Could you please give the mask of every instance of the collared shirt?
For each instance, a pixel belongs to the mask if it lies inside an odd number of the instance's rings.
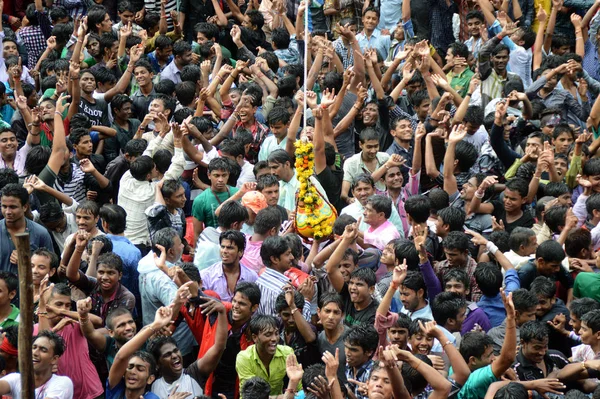
[[[266,138],[260,147],[260,150],[258,156],[258,161],[266,161],[270,153],[278,149],[285,149],[287,144],[287,136],[279,143],[277,141],[277,137],[271,134]]]
[[[475,41],[474,37],[470,37],[469,39],[465,41],[465,46],[466,44],[469,50],[472,53],[477,60],[479,53],[479,52],[483,44],[483,40],[481,37],[476,40]]]
[[[129,238],[134,245],[144,244],[145,245],[149,244],[150,238],[146,214],[145,210],[153,204],[155,199],[157,182],[139,181],[132,176],[130,171],[127,171],[120,180],[120,185],[118,197],[118,202],[120,206],[124,208],[127,214],[127,226],[125,232],[125,236]],[[177,179],[181,176],[185,162],[181,148],[176,148],[172,162],[164,177],[166,179]]]
[[[4,329],[11,326],[15,326],[19,324],[20,320],[20,311],[18,307],[17,307],[13,304],[11,304],[11,311],[9,315],[4,320],[0,322],[0,328]]]
[[[333,46],[335,51],[341,59],[344,69],[348,69],[349,67],[354,65],[354,61],[353,50],[351,45],[346,46],[343,42],[342,38],[340,37],[333,42]]]
[[[203,288],[209,290],[215,291],[220,297],[223,302],[231,302],[234,293],[230,291],[226,277],[223,268],[222,262],[221,261],[208,268],[201,271],[201,277]],[[240,272],[238,279],[238,282],[244,281],[249,282],[254,282],[258,279],[258,275],[253,271],[241,264],[239,264]]]
[[[96,278],[86,275],[83,271],[79,270],[79,280],[73,283],[73,285],[81,290],[92,299],[92,308],[91,313],[101,317],[104,322],[109,312],[119,307],[123,307],[127,309],[132,313],[134,312],[135,304],[135,296],[119,282],[115,291],[107,302],[104,301],[100,285]]]
[[[267,267],[260,275],[256,281],[256,283],[259,287],[261,292],[261,299],[258,311],[259,314],[271,315],[276,316],[277,314],[275,306],[277,298],[283,291],[282,290],[284,286],[291,283],[291,280],[283,274]],[[311,316],[311,307],[310,302],[306,301],[302,313],[306,320],[310,320]]]
[[[382,35],[380,30],[375,29],[369,38],[363,31],[356,35],[356,38],[363,54],[367,48],[375,48],[379,53],[384,60],[387,58],[388,54],[391,44],[391,40],[389,35]]]
[[[482,294],[478,286],[474,276],[475,270],[477,266],[477,262],[473,258],[469,256],[465,267],[459,267],[465,270],[470,280],[470,286],[471,290],[470,299],[475,302],[479,300]],[[443,280],[443,275],[452,268],[458,267],[456,266],[450,266],[448,260],[445,260],[436,264],[435,269],[437,275],[441,282]]]
[[[502,323],[506,317],[506,312],[499,292],[497,295],[493,297],[482,295],[477,303],[478,307],[484,310],[490,321],[492,327],[496,327],[502,324]],[[504,278],[505,288],[505,293],[507,294],[520,288],[520,281],[516,269],[509,269],[505,274]]]
[[[238,374],[240,388],[244,385],[245,381],[255,376],[262,378],[269,383],[271,388],[270,395],[278,395],[282,394],[284,386],[284,380],[286,376],[286,358],[295,351],[291,347],[283,345],[277,345],[276,351],[271,361],[267,370],[259,357],[256,345],[252,345],[245,350],[239,352],[236,358],[236,370]]]
[[[0,270],[4,271],[8,271],[18,275],[18,269],[17,264],[10,263],[10,256],[12,252],[17,249],[6,226],[6,220],[4,219],[0,221]],[[31,252],[32,252],[39,248],[45,248],[51,251],[54,251],[52,240],[49,233],[43,226],[28,219],[25,219],[26,225],[25,232],[29,233],[30,247]]]
[[[520,349],[512,366],[512,367],[520,381],[531,381],[539,379],[543,379],[554,370],[561,369],[570,363],[564,356],[563,354],[555,350],[548,350],[544,357],[543,361],[546,369],[546,376],[544,373],[536,364],[532,362],[523,355],[522,349]]]
[[[155,90],[153,85],[152,90],[148,96],[143,95],[140,88],[138,89],[131,95],[133,116],[141,121],[148,112],[148,108],[150,103],[152,99],[156,94]]]
[[[175,83],[176,84],[178,84],[182,82],[181,77],[181,72],[178,68],[175,63],[175,62],[174,58],[163,70],[161,73],[161,79],[169,79]]]
[[[431,44],[437,49],[439,49],[445,52],[448,48],[455,40],[453,26],[453,14],[459,14],[458,7],[455,2],[448,2],[445,0],[433,0],[431,3],[430,23],[431,27]]]
[[[289,211],[296,211],[296,192],[298,191],[300,184],[297,178],[296,171],[294,174],[290,181],[286,182],[282,180],[279,181],[280,187],[280,195],[279,200],[277,204],[285,208]],[[317,179],[311,175],[310,180],[313,185],[317,190],[323,197],[324,199],[328,200],[328,198],[325,191]]]
[[[288,64],[294,64],[299,63],[300,57],[297,47],[298,45],[295,34],[290,36],[290,40],[288,48],[282,49],[278,49],[274,50],[275,55],[277,55],[278,59],[283,61]]]
[[[447,79],[450,83],[450,86],[455,90],[463,97],[467,94],[470,82],[474,74],[474,72],[470,70],[467,66],[462,72],[456,74],[451,70],[447,75]]]
[[[41,26],[37,25],[38,26],[26,26],[21,28],[17,34],[17,35],[23,42],[27,51],[28,59],[27,67],[31,69],[35,68],[37,62],[47,47],[46,38]],[[41,14],[36,12],[39,21],[41,22],[44,18],[48,21],[48,17],[46,13]]]
[[[390,155],[384,152],[378,152],[376,156],[376,166],[373,171],[369,170],[362,159],[362,152],[354,155],[345,161],[343,168],[344,172],[343,180],[350,182],[351,186],[354,183],[357,176],[364,173],[370,175],[385,164],[390,159]],[[381,179],[375,183],[375,187],[378,191],[383,192],[386,190],[385,184]]]
[[[374,362],[370,359],[359,367],[356,371],[356,373],[354,372],[354,368],[346,364],[346,379],[353,379],[359,382],[366,383],[368,382]],[[358,385],[353,385],[355,384],[349,382],[349,386],[352,388],[357,399],[366,399],[369,397],[363,395],[360,393]]]
[[[364,222],[364,211],[364,207],[359,201],[356,201],[342,209],[341,214],[347,214],[352,216],[357,220],[363,216],[363,220],[359,226],[359,230],[365,232],[370,226]],[[396,207],[393,205],[391,215],[388,221],[394,225],[402,237],[404,237],[404,228]]]
[[[174,58],[173,54],[169,56],[166,63],[162,67],[159,63],[156,57],[156,52],[154,51],[148,54],[148,59],[154,71],[154,73],[162,73],[168,65],[169,65],[173,62]],[[164,77],[165,76],[161,74],[161,76],[163,76]]]
[[[373,245],[373,246],[382,251],[383,251],[386,245],[392,240],[400,238],[401,236],[397,228],[390,222],[387,220],[375,229],[373,229],[371,225],[364,234],[364,240],[365,244]]]
[[[23,176],[25,172],[25,163],[27,155],[32,148],[27,142],[16,152],[12,168],[19,176]],[[7,163],[0,154],[0,168],[8,168]]]

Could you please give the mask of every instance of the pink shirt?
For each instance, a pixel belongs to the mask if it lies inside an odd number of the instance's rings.
[[[78,323],[67,324],[58,334],[65,340],[65,351],[58,361],[58,370],[57,375],[67,376],[72,380],[74,388],[73,398],[84,399],[92,399],[101,395],[104,391],[95,367],[90,359],[88,343],[85,337],[82,333]],[[39,323],[34,326],[33,336],[37,335],[39,328]]]
[[[378,228],[374,229],[370,226],[364,234],[364,242],[375,247],[380,250],[383,251],[386,245],[392,240],[397,239],[401,237],[398,231],[394,225],[388,220],[381,224]]]
[[[241,263],[258,274],[260,274],[260,270],[264,267],[260,253],[263,241],[251,241],[251,235],[246,235],[246,247],[242,258]]]

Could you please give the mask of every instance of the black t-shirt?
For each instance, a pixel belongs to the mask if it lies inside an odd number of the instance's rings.
[[[528,209],[523,209],[523,213],[520,218],[510,223],[507,222],[506,217],[506,212],[504,206],[503,201],[497,200],[489,202],[494,206],[494,210],[492,214],[498,222],[502,220],[504,224],[506,232],[511,233],[513,229],[517,227],[521,227],[532,228],[534,221],[533,217]]]
[[[375,321],[376,311],[379,303],[376,300],[372,299],[371,303],[365,308],[359,311],[355,307],[351,301],[347,283],[345,283],[340,293],[344,301],[345,315],[344,324],[349,327],[360,324],[363,325],[374,325]]]
[[[343,176],[343,170],[337,169],[332,169],[329,167],[327,167],[316,176],[317,179],[324,189],[330,203],[337,209],[338,213],[347,205],[341,202],[341,191]]]
[[[101,99],[93,99],[96,101],[94,103],[88,102],[85,98],[81,97],[79,107],[79,112],[83,113],[89,117],[91,122],[93,126],[110,126],[109,120],[108,107],[107,102]]]

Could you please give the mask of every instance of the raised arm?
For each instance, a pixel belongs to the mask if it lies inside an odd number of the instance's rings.
[[[355,223],[347,226],[346,227],[340,243],[331,254],[326,265],[326,270],[332,285],[337,292],[341,292],[344,285],[344,278],[339,269],[340,263],[344,257],[344,254],[348,247],[356,241],[358,234],[358,225]]]
[[[75,233],[74,239],[76,243],[74,252],[69,260],[66,271],[66,276],[69,282],[73,283],[79,281],[80,277],[79,273],[79,269],[81,262],[82,255],[86,248],[88,242],[91,237],[85,230],[80,230]]]
[[[88,341],[94,348],[100,352],[104,351],[106,347],[106,336],[94,327],[92,323],[90,323],[89,316],[92,306],[92,301],[90,297],[77,301],[77,312],[79,317],[80,327],[81,331]]]
[[[506,370],[511,367],[511,366],[515,360],[517,347],[516,334],[516,329],[515,310],[512,298],[512,292],[505,296],[504,289],[500,289],[506,312],[506,331],[500,355],[492,362],[491,367],[493,374],[499,380]]]
[[[456,145],[466,137],[467,132],[465,126],[461,124],[462,125],[455,125],[452,130],[449,136],[448,146],[447,147],[444,158],[444,170],[443,174],[444,180],[444,190],[450,195],[452,195],[458,191],[458,186],[454,174],[452,165],[454,165],[455,157]]]
[[[537,19],[539,23],[538,30],[536,34],[536,38],[533,49],[533,59],[532,70],[534,71],[540,68],[543,60],[543,49],[545,34],[545,28],[548,16],[544,9],[540,4],[537,15]]]
[[[424,325],[422,321],[419,321],[419,325],[424,334],[437,339],[441,344],[449,360],[453,370],[452,378],[460,386],[464,385],[471,373],[471,370],[458,350],[447,338],[443,331],[438,328],[435,321],[428,321]]]
[[[214,343],[201,359],[196,360],[200,373],[205,376],[208,376],[217,366],[225,348],[228,335],[228,328],[227,313],[224,305],[219,301],[210,297],[202,297],[205,301],[205,303],[200,305],[203,314],[207,317],[215,311],[217,314],[217,328],[215,334],[215,339]]]

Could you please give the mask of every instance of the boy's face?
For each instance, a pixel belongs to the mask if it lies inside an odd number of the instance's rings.
[[[86,48],[91,57],[95,57],[99,55],[100,45],[99,41],[95,39],[90,38],[86,44]]]
[[[448,261],[449,267],[458,267],[466,265],[468,257],[468,251],[462,251],[459,249],[444,248],[444,252]]]
[[[111,32],[112,30],[112,22],[108,13],[106,13],[104,18],[102,22],[99,24],[97,24],[98,30],[100,34],[105,33]]]
[[[261,330],[258,334],[252,334],[252,340],[257,344],[257,349],[269,355],[274,355],[276,351],[279,340],[279,334],[277,329],[273,327],[269,326]]]
[[[529,321],[533,321],[536,320],[536,313],[537,307],[533,307],[531,308],[526,310],[522,312],[517,310],[516,315],[516,323],[518,327],[522,326],[524,324]]]
[[[561,266],[561,262],[551,261],[553,262],[547,261],[546,261],[542,258],[541,257],[537,259],[537,269],[540,274],[544,276],[548,276],[548,277],[553,275],[559,271]]]
[[[15,296],[16,295],[16,291],[9,291],[8,287],[5,281],[0,279],[0,306],[9,306],[12,300]]]
[[[467,25],[469,32],[470,35],[476,38],[480,37],[480,31],[482,23],[482,21],[476,18],[472,18],[472,19],[467,20]]]
[[[362,152],[363,159],[368,162],[369,161],[374,161],[376,158],[377,153],[379,150],[379,144],[378,140],[368,140],[363,143],[359,143],[359,146]]]
[[[5,195],[0,198],[2,214],[7,222],[13,223],[23,218],[27,208],[27,206],[22,204],[20,198]]]
[[[318,316],[321,323],[325,329],[330,331],[335,330],[339,326],[342,321],[343,317],[343,311],[335,302],[331,302],[322,307],[318,309]]]
[[[422,121],[425,120],[430,111],[431,101],[428,99],[424,99],[418,107],[416,107],[416,112],[418,119]]]
[[[539,295],[537,296],[539,302],[536,308],[536,315],[539,319],[540,318],[547,314],[552,308],[556,300],[553,296],[553,298],[547,298],[543,296]]]
[[[372,11],[368,11],[370,12],[365,13],[362,18],[363,25],[365,30],[373,31],[377,26],[379,19],[376,13]]]
[[[567,160],[566,160],[562,158],[555,158],[554,163],[556,169],[559,176],[565,176],[567,172],[568,168]]]
[[[420,300],[417,291],[410,289],[403,285],[399,286],[400,297],[401,301],[405,309],[411,312],[417,310]]]
[[[478,183],[477,178],[473,177],[473,178],[469,179],[467,183],[464,184],[462,189],[460,193],[461,199],[466,200],[464,201],[469,201],[473,199],[474,194],[478,187]]]
[[[93,93],[96,88],[96,83],[95,78],[91,73],[87,72],[83,73],[80,79],[80,87],[83,92],[88,94]]]
[[[70,311],[71,309],[71,300],[70,296],[62,295],[56,293],[52,293],[49,299],[47,304],[53,307],[61,310]],[[48,318],[51,322],[53,324],[57,323],[63,317],[54,313],[49,309],[48,310]]]
[[[369,103],[364,107],[363,112],[363,121],[366,126],[371,126],[377,123],[378,118],[379,114],[377,105],[373,103]]]
[[[7,41],[3,42],[3,56],[5,59],[12,55],[18,56],[19,55],[17,46],[15,42],[11,41]]]
[[[572,313],[570,315],[569,325],[573,328],[573,332],[578,335],[580,335],[581,324],[582,324],[581,320],[576,316]]]
[[[393,326],[388,329],[388,337],[392,345],[398,345],[402,349],[406,348],[408,340],[408,335],[409,333],[408,328],[402,327]]]
[[[40,285],[43,278],[47,275],[52,278],[56,270],[55,269],[51,269],[50,264],[51,261],[49,257],[38,255],[33,255],[31,258],[32,276],[32,280],[34,285]]]
[[[57,364],[59,357],[54,355],[54,344],[51,340],[46,337],[38,337],[33,343],[32,347],[33,367],[34,371],[44,370],[52,366]]]
[[[127,369],[125,373],[125,385],[127,389],[134,390],[145,389],[147,385],[151,384],[154,380],[155,377],[152,374],[150,370],[150,365],[141,358],[136,356],[134,356],[129,360]]]
[[[392,387],[388,372],[385,369],[381,368],[372,372],[369,379],[367,383],[367,388],[369,395],[369,399],[388,399],[393,397]]]
[[[413,132],[411,122],[407,118],[402,120],[398,121],[394,129],[390,131],[390,134],[399,140],[404,141],[411,141],[413,137]]]
[[[211,186],[214,190],[221,191],[225,191],[229,177],[229,172],[222,170],[212,170],[208,175],[209,179],[211,182]]]
[[[161,374],[165,375],[174,376],[180,376],[183,371],[183,359],[181,353],[179,349],[175,344],[168,342],[161,347],[159,351],[159,357],[157,361]]]
[[[524,357],[528,360],[536,364],[543,362],[543,361],[548,349],[548,338],[542,339],[544,340],[533,339],[529,342],[523,342],[521,339],[521,349]]]
[[[444,236],[444,237],[448,234],[449,228],[447,224],[446,226],[440,216],[438,216],[435,223],[436,229],[436,234],[439,236]]]
[[[465,286],[463,282],[453,279],[449,279],[445,284],[445,291],[447,292],[451,292],[456,293],[460,295],[464,298],[465,296],[469,294],[469,290],[465,288]]]
[[[374,287],[369,287],[365,281],[355,278],[351,278],[348,286],[348,290],[350,294],[350,299],[352,303],[359,304],[363,303],[369,300],[371,296]]]
[[[232,300],[232,307],[231,314],[233,322],[249,320],[253,313],[257,309],[258,305],[252,306],[251,302],[247,296],[240,292],[236,292]]]
[[[526,199],[522,197],[518,191],[514,191],[507,188],[504,191],[504,199],[503,201],[505,209],[507,213],[516,212],[520,210]]]
[[[402,188],[403,182],[403,176],[399,167],[395,166],[391,166],[386,172],[385,177],[385,184],[388,189],[399,190]]]
[[[170,57],[172,55],[173,51],[173,47],[172,46],[168,46],[162,49],[156,48],[156,54],[157,58],[162,59],[166,59]]]
[[[503,73],[506,69],[507,64],[509,59],[509,55],[508,50],[502,50],[492,57],[492,61],[494,68],[495,69],[497,73]]]
[[[282,321],[284,329],[287,331],[295,331],[297,328],[293,316],[289,307],[285,308],[279,312],[279,315]]]
[[[600,192],[600,175],[593,175],[591,176],[584,176],[592,185],[592,191],[595,192]]]
[[[453,333],[456,332],[460,332],[465,319],[466,319],[466,307],[462,308],[461,308],[457,314],[456,319],[448,319],[448,320],[451,324],[449,331]]]
[[[223,264],[227,265],[231,265],[237,263],[242,256],[243,252],[239,250],[236,244],[232,240],[222,239],[220,245],[220,254]]]
[[[93,145],[92,140],[90,135],[83,135],[85,136],[81,137],[78,144],[73,144],[73,148],[74,148],[78,156],[83,157],[89,157],[92,153],[93,149]]]
[[[398,22],[394,31],[394,39],[400,42],[402,42],[405,38],[405,34],[403,25],[403,21],[400,19]]]
[[[99,216],[94,216],[89,212],[85,210],[80,209],[76,211],[76,221],[78,228],[87,232],[91,232],[96,226],[98,221]]]
[[[357,266],[354,262],[352,257],[348,256],[348,257],[343,258],[338,267],[344,279],[344,283],[349,283],[351,274],[356,270]]]
[[[166,205],[173,208],[180,209],[184,207],[186,201],[185,190],[183,186],[180,186],[170,197],[166,198],[165,199]]]
[[[417,332],[419,333],[414,334],[409,337],[409,343],[412,349],[412,353],[415,354],[429,355],[431,351],[434,341],[433,337],[431,337],[421,332]]]
[[[200,32],[198,32],[196,37],[197,41],[198,44],[202,45],[206,43],[212,39],[207,38],[204,33]]]
[[[137,329],[135,322],[131,314],[124,314],[113,318],[112,322],[113,326],[113,330],[109,330],[110,335],[121,345],[126,343],[136,335]]]
[[[138,85],[143,87],[149,83],[151,83],[153,75],[152,72],[147,69],[148,68],[141,66],[139,66],[134,68],[134,75]]]
[[[133,22],[134,14],[132,11],[126,10],[121,13],[118,13],[118,15],[123,25],[126,25],[130,23],[131,22]]]
[[[113,292],[118,284],[123,274],[119,272],[113,267],[102,263],[98,265],[97,274],[97,280],[100,286],[102,292]]]
[[[154,99],[150,104],[149,108],[150,112],[159,113],[165,113],[166,109],[164,102],[160,99]]]
[[[395,264],[394,244],[389,244],[384,247],[380,261],[383,264],[387,266],[390,265],[390,266]]]
[[[370,351],[365,352],[365,351],[362,347],[358,345],[354,345],[348,342],[344,342],[346,359],[349,367],[358,367],[362,365],[366,362],[371,358],[372,352]]]
[[[573,136],[570,134],[566,132],[562,133],[560,133],[558,137],[554,140],[555,148],[555,153],[561,153],[567,155],[568,153],[569,146],[574,142]]]
[[[480,368],[485,367],[491,364],[495,360],[495,356],[493,350],[493,346],[489,345],[485,350],[481,358],[470,357],[469,361],[469,365],[472,370],[476,370]]]

